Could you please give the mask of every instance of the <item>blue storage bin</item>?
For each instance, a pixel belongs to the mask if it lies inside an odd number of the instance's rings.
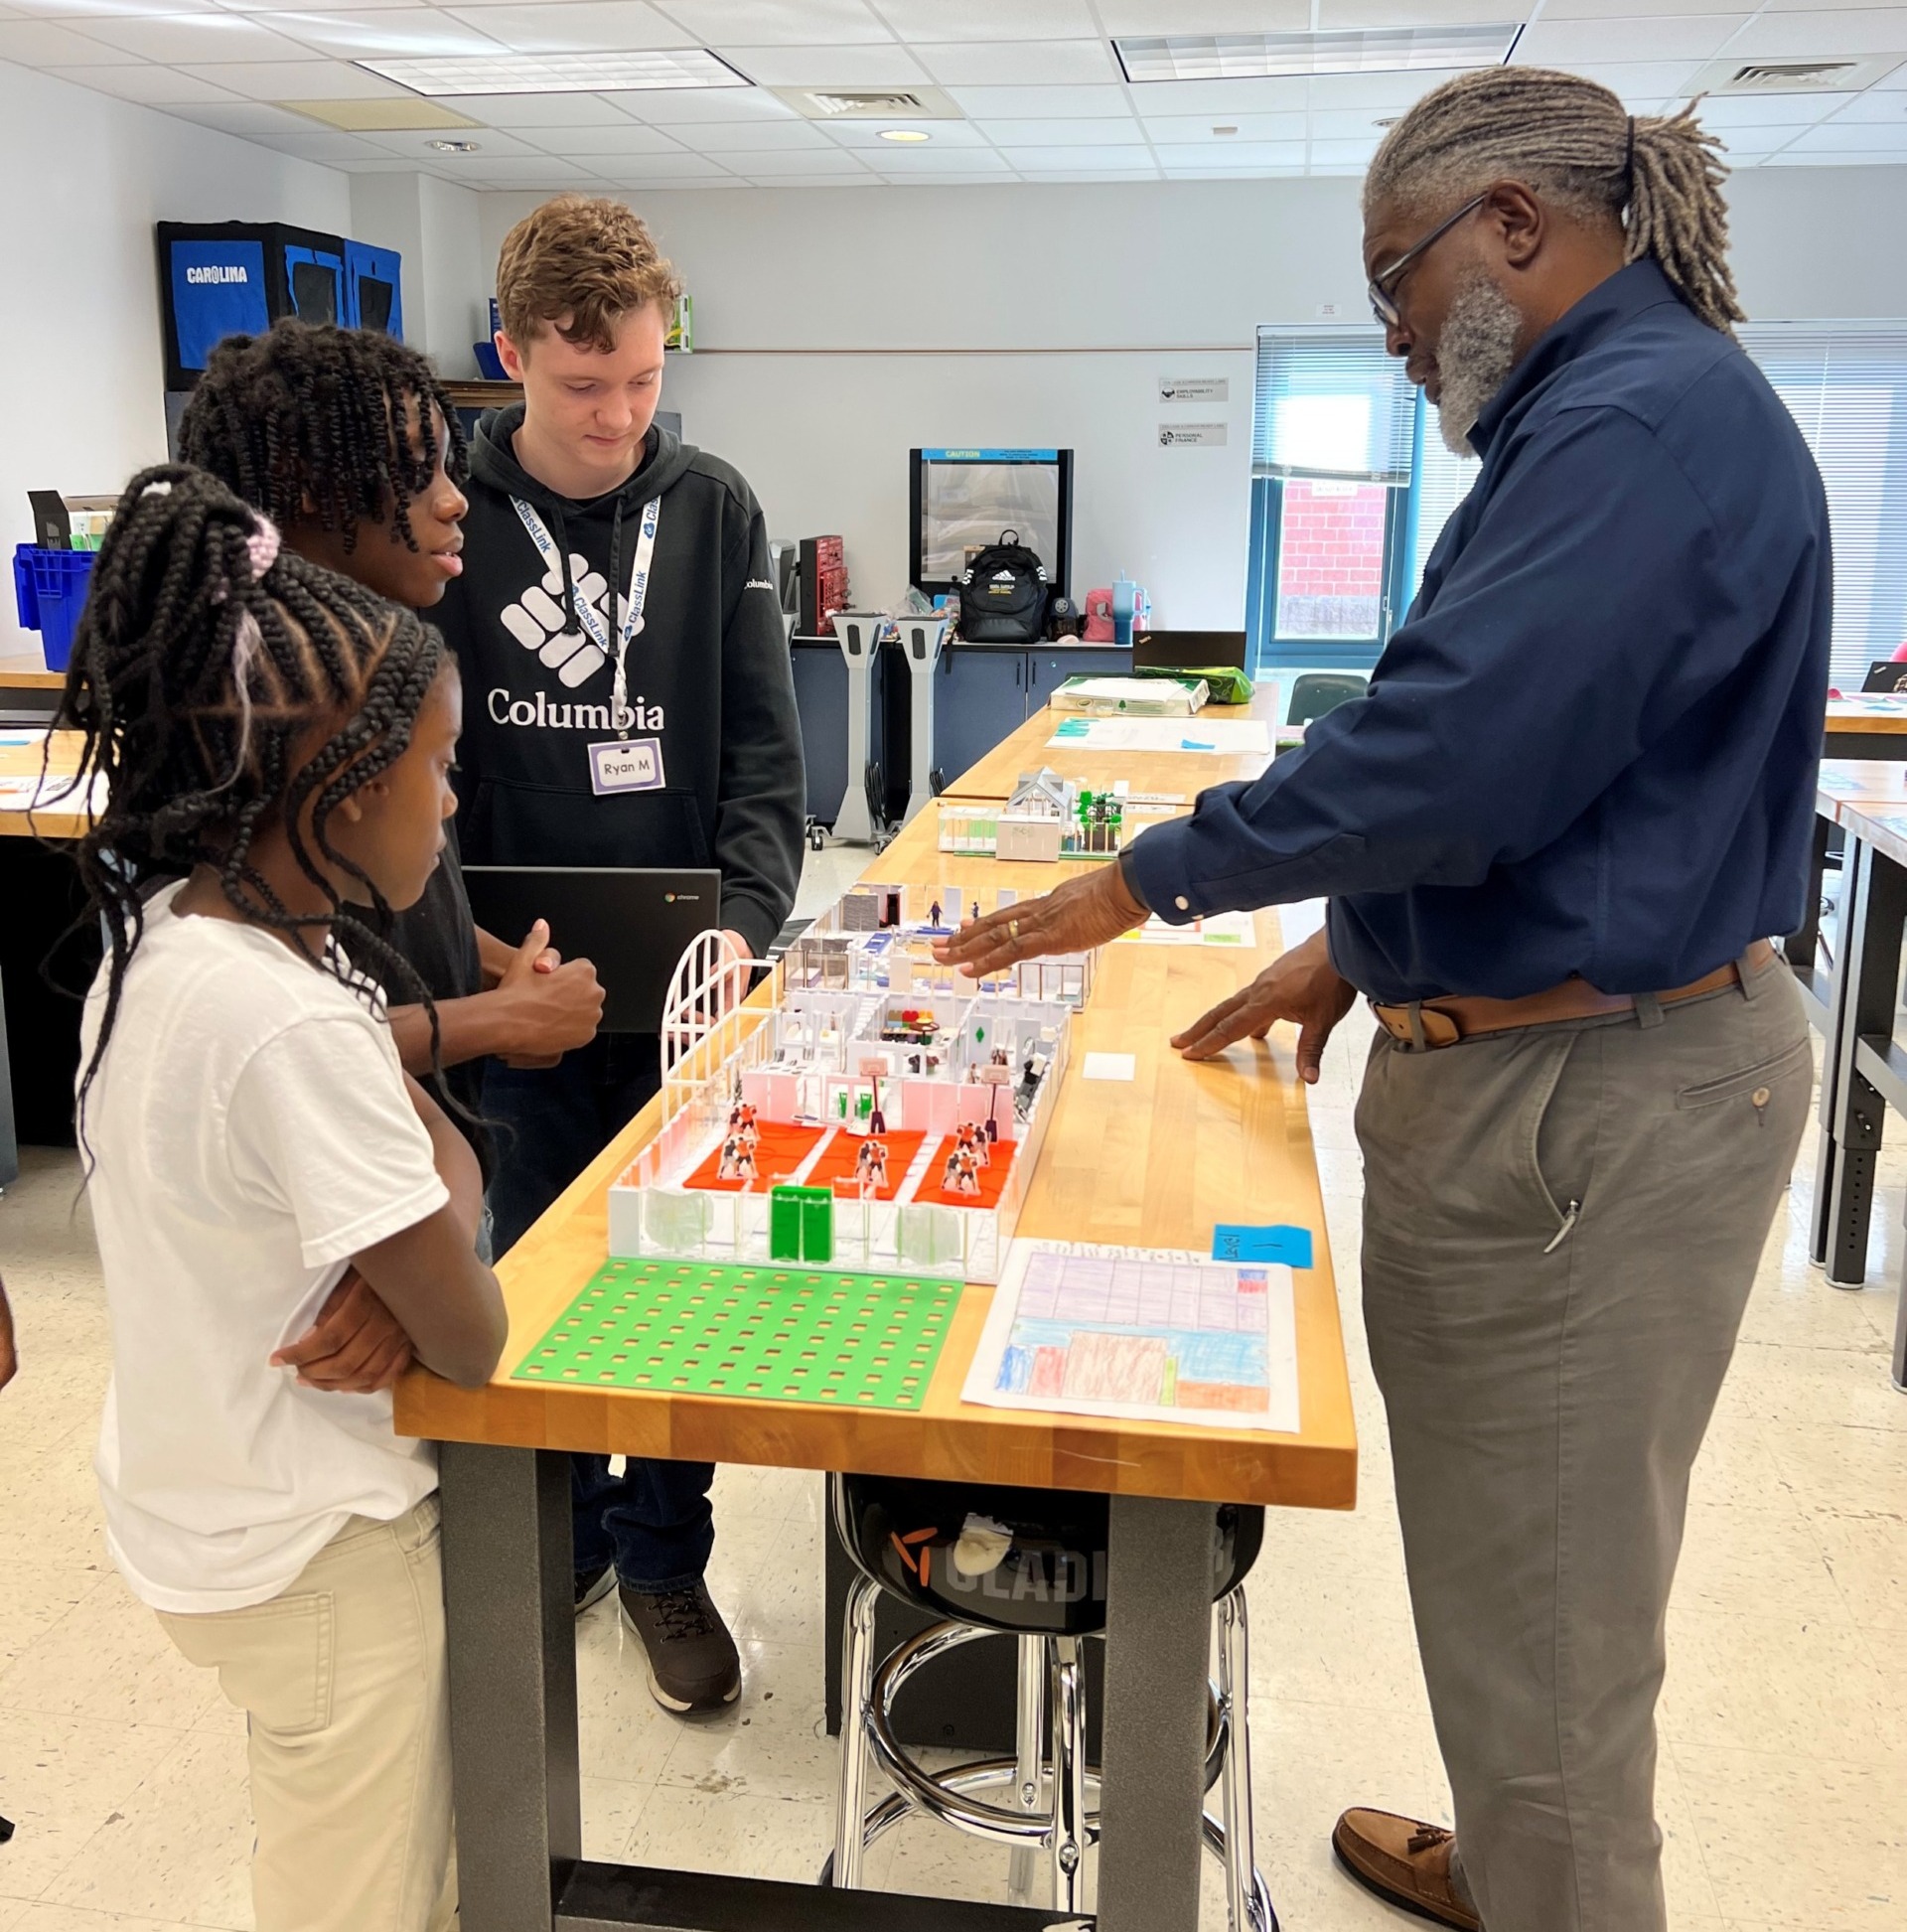
[[[46,666],[54,671],[68,669],[72,645],[97,553],[19,544],[14,553],[14,572],[18,618],[23,628],[40,631]]]

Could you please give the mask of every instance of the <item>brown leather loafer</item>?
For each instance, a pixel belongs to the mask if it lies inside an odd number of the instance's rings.
[[[1384,1811],[1355,1807],[1342,1815],[1333,1832],[1333,1850],[1349,1875],[1371,1892],[1403,1911],[1462,1932],[1481,1932],[1481,1920],[1460,1895],[1452,1881],[1451,1859],[1455,1847],[1454,1835],[1442,1828]]]

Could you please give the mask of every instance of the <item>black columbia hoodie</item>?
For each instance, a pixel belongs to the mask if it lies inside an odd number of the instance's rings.
[[[524,414],[519,404],[484,415],[472,443],[463,572],[431,615],[459,658],[464,683],[460,832],[466,862],[554,866],[718,866],[722,876],[721,918],[762,958],[791,911],[802,866],[806,780],[785,625],[770,573],[764,518],[746,482],[728,465],[653,427],[638,472],[618,490],[586,503],[557,497],[519,467],[511,441]],[[627,649],[627,716],[612,718],[613,663],[572,615],[584,598],[600,613],[599,633],[614,641],[609,583],[629,594],[646,505],[660,500],[642,627]],[[660,765],[658,788],[596,795],[589,746],[623,737],[652,742]],[[512,501],[520,499],[539,519],[555,552],[548,564]]]

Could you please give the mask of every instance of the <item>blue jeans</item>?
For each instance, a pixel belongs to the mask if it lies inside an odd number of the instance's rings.
[[[660,1044],[655,1036],[604,1035],[547,1070],[513,1069],[494,1062],[486,1072],[485,1112],[500,1124],[497,1171],[488,1195],[498,1254],[505,1254],[660,1087]],[[571,1455],[574,1562],[578,1575],[591,1574],[612,1560],[622,1583],[652,1593],[689,1585],[701,1579],[712,1548],[712,1464],[630,1458],[624,1477],[611,1477],[603,1455]]]

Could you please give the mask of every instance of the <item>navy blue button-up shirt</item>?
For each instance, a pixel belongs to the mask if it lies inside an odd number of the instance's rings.
[[[1451,993],[1519,997],[1578,975],[1606,992],[1669,990],[1801,924],[1828,674],[1833,598],[1829,522],[1820,475],[1794,421],[1749,357],[1693,316],[1653,261],[1639,261],[1597,286],[1537,342],[1475,426],[1481,473],[1432,552],[1417,599],[1383,653],[1366,696],[1335,709],[1257,781],[1204,792],[1192,817],[1144,832],[1129,853],[1137,885],[1164,920],[1329,895],[1331,958],[1361,991],[1392,1002]]]

